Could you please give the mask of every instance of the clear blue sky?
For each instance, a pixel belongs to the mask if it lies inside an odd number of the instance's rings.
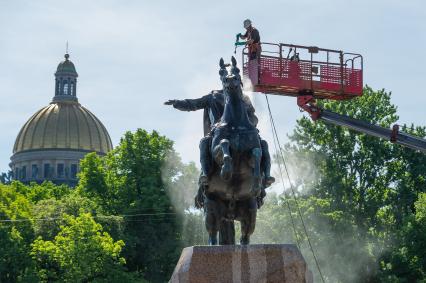
[[[425,75],[426,25],[426,5],[424,1],[260,1],[6,1],[0,0],[0,130],[0,171],[7,171],[15,137],[27,119],[36,111],[50,102],[54,88],[54,72],[65,51],[65,42],[69,41],[71,58],[79,72],[78,95],[80,102],[98,116],[108,129],[115,146],[125,131],[138,128],[155,129],[177,142],[175,147],[185,161],[198,160],[198,141],[202,134],[202,113],[180,112],[162,104],[166,99],[198,97],[220,86],[218,76],[218,60],[221,56],[228,58],[232,55],[235,34],[243,31],[242,21],[249,17],[260,31],[263,41],[309,45],[362,53],[365,61],[365,82],[374,88],[383,88],[393,92],[393,102],[398,106],[400,123],[426,124],[425,114],[426,94],[422,89]],[[272,97],[272,105],[282,139],[293,129],[296,120],[302,116],[293,98]],[[270,140],[270,131],[266,123],[266,115],[263,97],[256,97],[255,105],[262,121],[261,134]]]

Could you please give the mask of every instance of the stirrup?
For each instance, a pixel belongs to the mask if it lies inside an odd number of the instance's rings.
[[[208,186],[208,176],[205,175],[201,175],[199,179],[199,185],[204,186]]]
[[[267,176],[269,177],[265,177],[265,181],[264,181],[265,183],[265,187],[268,187],[272,185],[272,183],[273,183],[275,182],[275,178],[271,176]]]

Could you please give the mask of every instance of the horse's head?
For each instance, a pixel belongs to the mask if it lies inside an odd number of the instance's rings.
[[[225,105],[224,106],[224,112],[221,119],[221,123],[224,125],[231,125],[231,127],[250,129],[254,127],[250,122],[248,118],[246,103],[243,98],[242,84],[241,80],[240,71],[237,66],[237,61],[233,56],[230,64],[225,64],[223,59],[221,58],[219,63],[220,67],[220,71],[219,72],[223,87],[223,93]],[[230,66],[229,73],[227,68]]]
[[[231,59],[232,64],[231,66],[230,73],[227,72],[229,71],[225,68],[230,65],[229,64],[225,64],[223,58],[221,58],[219,63],[220,67],[219,74],[222,82],[223,88],[224,91],[230,94],[238,94],[242,93],[241,91],[241,87],[242,83],[241,80],[240,71],[238,67],[237,66],[237,62],[236,60],[233,56]]]

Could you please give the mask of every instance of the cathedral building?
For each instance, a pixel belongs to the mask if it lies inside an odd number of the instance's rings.
[[[33,181],[40,183],[48,179],[57,184],[67,184],[74,187],[77,183],[77,174],[79,170],[79,162],[88,152],[95,152],[100,155],[104,155],[112,149],[111,139],[105,127],[97,117],[78,102],[77,93],[77,73],[74,65],[69,59],[69,55],[65,53],[65,60],[59,64],[55,73],[55,87],[54,96],[50,104],[44,107],[31,116],[21,129],[15,141],[10,165],[13,179],[28,183]]]

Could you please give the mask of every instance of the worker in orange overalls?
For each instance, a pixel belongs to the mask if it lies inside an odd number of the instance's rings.
[[[246,19],[243,24],[245,29],[246,29],[246,33],[244,35],[240,35],[240,38],[246,40],[246,44],[248,48],[249,55],[249,59],[252,60],[259,58],[261,53],[260,35],[258,30],[254,27],[253,27],[250,19]]]

